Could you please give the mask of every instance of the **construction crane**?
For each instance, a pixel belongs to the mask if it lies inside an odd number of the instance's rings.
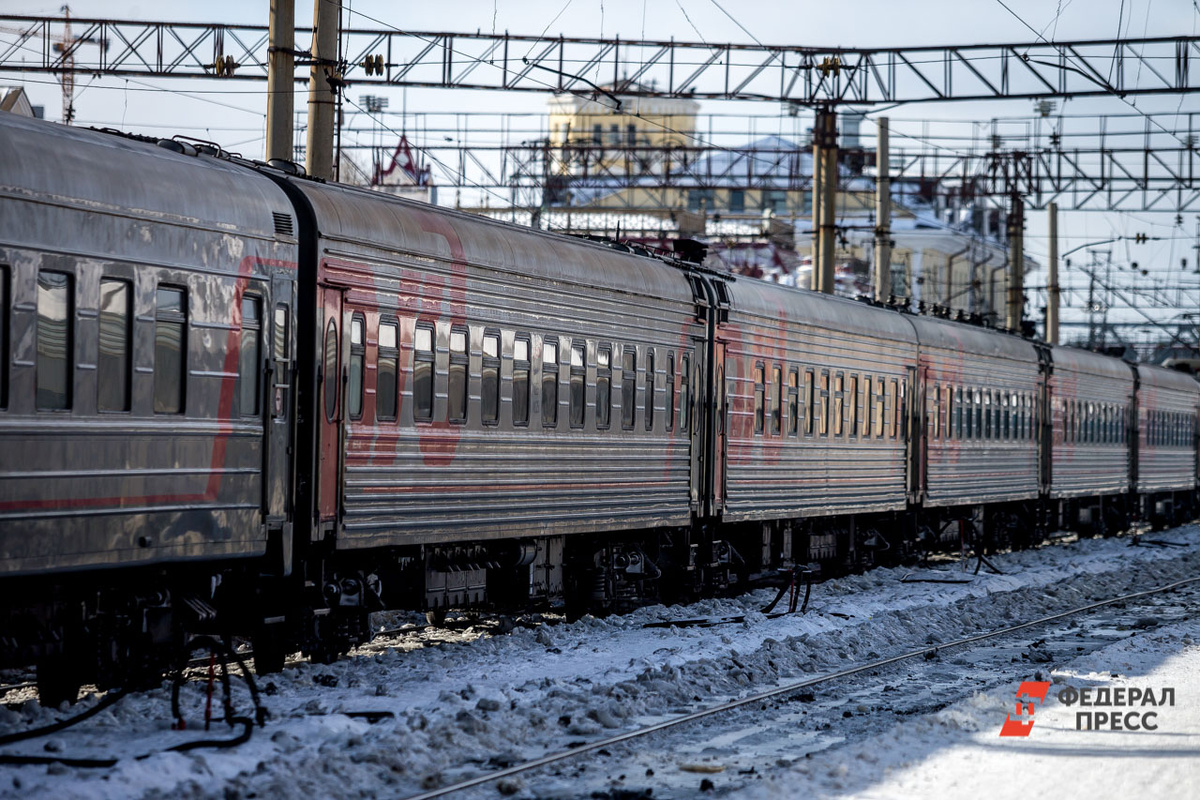
[[[68,125],[72,124],[75,114],[74,104],[76,63],[74,55],[81,44],[96,44],[102,51],[106,51],[109,44],[108,39],[85,36],[73,36],[71,25],[70,9],[68,5],[63,5],[60,10],[63,15],[63,26],[61,34],[52,34],[46,31],[54,52],[60,54],[55,65],[62,88],[62,122]],[[25,36],[29,36],[30,30],[8,26],[0,26],[0,31],[15,33]]]

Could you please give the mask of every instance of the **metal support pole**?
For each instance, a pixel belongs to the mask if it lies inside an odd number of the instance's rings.
[[[1058,271],[1058,208],[1057,203],[1051,202],[1048,207],[1049,262],[1048,267],[1048,300],[1046,316],[1046,341],[1056,346],[1059,342],[1059,324],[1060,290]]]
[[[892,292],[891,288],[890,185],[888,139],[889,118],[881,117],[876,120],[877,130],[876,161],[876,220],[874,254],[874,297],[877,302],[887,302]]]
[[[1019,333],[1024,313],[1023,269],[1024,265],[1023,250],[1024,206],[1023,198],[1014,192],[1011,199],[1011,209],[1008,220],[1009,256],[1009,278],[1006,328]]]
[[[306,157],[306,168],[309,175],[329,180],[333,178],[333,147],[336,107],[335,82],[340,79],[337,66],[337,45],[341,0],[316,0],[314,7],[314,27],[312,53],[313,61],[310,76]]]
[[[294,44],[295,36],[295,0],[272,0],[269,25],[268,99],[266,130],[266,160],[283,159],[291,162],[294,158],[293,145],[294,90],[295,86]]]
[[[831,295],[834,291],[834,267],[836,220],[837,149],[837,114],[830,108],[823,108],[817,111],[814,129],[813,184],[813,270],[812,289]]]

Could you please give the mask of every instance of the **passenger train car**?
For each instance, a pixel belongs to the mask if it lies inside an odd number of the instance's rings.
[[[373,609],[557,605],[600,611],[689,597],[795,564],[852,570],[969,538],[977,547],[1025,544],[1056,528],[1115,533],[1140,518],[1164,525],[1193,513],[1198,473],[1196,436],[1200,391],[1192,377],[980,328],[708,271],[694,242],[671,255],[540,232],[305,177],[293,165],[251,162],[204,143],[86,131],[0,114],[0,585],[0,664],[36,663],[44,699],[71,698],[82,680],[113,684],[159,671],[190,632],[248,637],[260,670],[278,669],[288,651],[329,659],[370,636],[367,614]]]

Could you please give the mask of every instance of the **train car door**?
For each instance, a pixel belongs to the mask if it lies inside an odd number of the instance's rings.
[[[703,491],[702,471],[704,462],[703,447],[704,427],[702,423],[702,413],[703,403],[698,391],[704,384],[700,377],[702,373],[702,359],[707,347],[704,339],[698,337],[693,340],[693,349],[684,352],[681,358],[681,374],[682,396],[680,400],[681,427],[688,438],[690,470],[689,468],[691,506],[695,512],[702,513]]]
[[[726,343],[717,340],[714,344],[714,365],[715,377],[711,384],[715,395],[712,405],[714,424],[714,434],[712,466],[712,490],[713,504],[709,514],[715,516],[721,514],[725,508],[726,488],[726,463],[729,395],[726,388],[726,365],[725,361]]]
[[[927,439],[925,405],[925,381],[926,369],[909,366],[907,370],[907,375],[900,385],[901,397],[897,399],[902,411],[901,418],[907,421],[903,433],[907,434],[908,488],[910,502],[920,502],[924,496]]]
[[[318,453],[319,453],[317,506],[319,523],[318,530],[323,533],[334,528],[337,516],[340,488],[340,470],[342,403],[342,365],[346,360],[342,351],[344,347],[342,332],[342,290],[324,285],[322,289],[322,326],[321,345]]]
[[[280,524],[290,516],[292,500],[291,463],[294,406],[293,377],[294,328],[293,319],[293,283],[291,275],[277,275],[272,278],[273,307],[269,313],[269,326],[266,405],[267,436],[264,468],[266,472],[264,507],[269,526]]]

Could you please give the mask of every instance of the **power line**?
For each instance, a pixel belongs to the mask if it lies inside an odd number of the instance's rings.
[[[1127,100],[1125,96],[1114,89],[1111,84],[1112,70],[1116,62],[1115,57],[1110,63],[1109,79],[1101,84],[1093,78],[1091,78],[1107,92],[1141,113],[1153,124],[1157,126],[1165,133],[1167,133],[1175,138],[1182,144],[1188,146],[1184,140],[1166,130],[1166,128],[1137,108],[1135,104]],[[1043,35],[1035,29],[1002,0],[996,0],[1000,5],[1045,43],[1055,48],[1065,60],[1070,58],[1063,48],[1045,39]],[[1086,77],[1091,77],[1086,75],[1083,71],[1072,67],[1071,69]],[[1123,14],[1124,4],[1124,0],[1122,0],[1121,8]],[[1118,39],[1120,39],[1120,23],[1118,29]],[[1121,42],[1118,42],[1118,48]]]

